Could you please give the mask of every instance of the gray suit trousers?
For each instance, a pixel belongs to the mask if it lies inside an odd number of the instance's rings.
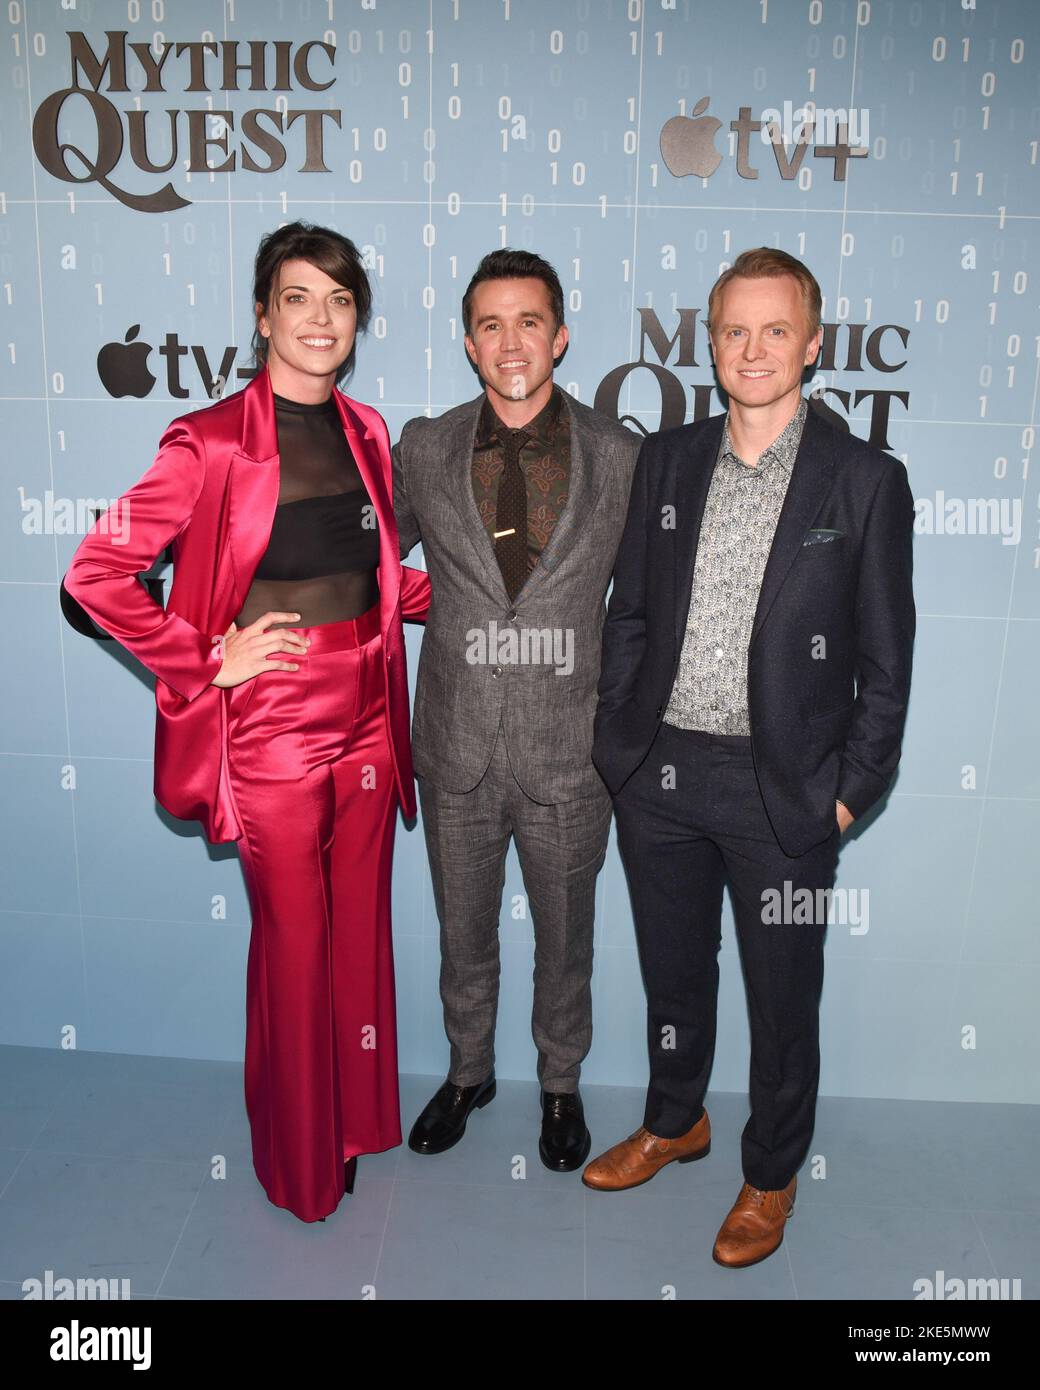
[[[613,803],[605,787],[590,795],[546,806],[525,795],[512,772],[501,728],[490,763],[481,781],[470,792],[449,792],[419,777],[419,797],[440,929],[441,960],[440,989],[450,1053],[449,1081],[460,1086],[474,1085],[492,1072],[500,969],[498,928],[509,838],[514,836],[534,929],[535,949],[532,1031],[538,1054],[537,1078],[546,1091],[571,1092],[577,1090],[580,1065],[590,1048],[592,1032],[591,999],[595,882],[605,856]]]

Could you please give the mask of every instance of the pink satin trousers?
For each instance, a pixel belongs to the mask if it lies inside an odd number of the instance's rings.
[[[309,1222],[333,1212],[344,1192],[344,1160],[354,1155],[384,1150],[401,1143],[389,878],[398,801],[387,731],[378,605],[357,619],[294,629],[312,640],[306,657],[276,652],[272,659],[299,661],[299,671],[269,671],[227,691],[229,776],[243,835],[237,842],[252,909],[246,1000],[245,1093],[255,1172],[271,1201]]]

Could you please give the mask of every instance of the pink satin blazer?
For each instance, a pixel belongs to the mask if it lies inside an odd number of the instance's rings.
[[[110,531],[102,516],[78,546],[64,585],[99,626],[124,645],[157,677],[154,787],[157,800],[176,818],[201,821],[211,843],[234,841],[242,835],[228,785],[226,700],[224,690],[211,684],[220,664],[219,640],[240,610],[270,536],[279,490],[279,462],[272,387],[265,367],[246,388],[172,422],[162,437],[155,461],[141,479],[112,505],[121,509]],[[407,817],[416,814],[409,734],[409,703],[402,618],[424,619],[429,605],[429,578],[424,572],[401,565],[392,501],[391,455],[387,427],[378,412],[333,390],[333,398],[377,516],[380,536],[379,601],[387,700],[387,724],[401,806]],[[173,581],[165,611],[153,600],[136,577],[172,542]]]

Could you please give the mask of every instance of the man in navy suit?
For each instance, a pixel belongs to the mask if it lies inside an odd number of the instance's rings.
[[[827,423],[801,396],[802,373],[815,362],[821,344],[820,287],[805,265],[782,251],[761,248],[743,253],[718,280],[709,297],[709,331],[718,380],[729,398],[728,414],[648,436],[639,457],[606,620],[593,758],[614,797],[619,846],[629,880],[637,941],[647,993],[650,1080],[642,1128],[587,1165],[582,1181],[598,1190],[618,1191],[646,1182],[669,1161],[689,1162],[708,1153],[711,1132],[703,1103],[713,1060],[723,888],[729,882],[747,994],[751,1035],[750,1116],[742,1136],[743,1186],[716,1239],[712,1256],[727,1267],[754,1264],[778,1248],[812,1134],[819,1074],[818,1017],[826,920],[842,832],[884,796],[898,764],[909,690],[915,619],[912,585],[913,500],[903,463]]]

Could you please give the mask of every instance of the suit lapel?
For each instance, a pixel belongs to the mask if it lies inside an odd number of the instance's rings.
[[[379,585],[382,626],[385,633],[400,594],[401,578],[397,529],[386,481],[390,466],[389,454],[384,437],[370,429],[352,401],[337,389],[333,394],[350,447],[375,510],[379,527],[380,545]]]
[[[446,465],[449,472],[449,495],[458,512],[468,535],[491,582],[499,589],[503,603],[509,602],[495,550],[479,512],[473,490],[472,468],[474,444],[484,398],[484,394],[470,402],[454,423],[448,439]]]
[[[609,469],[596,466],[595,437],[577,418],[572,408],[569,394],[561,391],[564,409],[569,412],[570,430],[570,477],[566,504],[540,557],[518,598],[556,568],[569,548],[580,542],[583,527],[591,517]]]
[[[834,461],[826,445],[818,418],[809,407],[786,496],[780,515],[762,581],[750,642],[754,642],[801,547],[807,531],[816,517],[833,481]]]
[[[229,471],[228,534],[235,593],[235,614],[240,611],[257,567],[269,540],[279,489],[280,475],[273,396],[266,367],[259,371],[242,393],[242,417],[239,439],[227,441],[232,453]]]
[[[676,644],[682,646],[691,598],[696,555],[704,509],[725,422],[725,414],[709,419],[691,450],[686,457],[675,455],[676,478],[673,495],[675,499],[675,584],[674,633]]]

